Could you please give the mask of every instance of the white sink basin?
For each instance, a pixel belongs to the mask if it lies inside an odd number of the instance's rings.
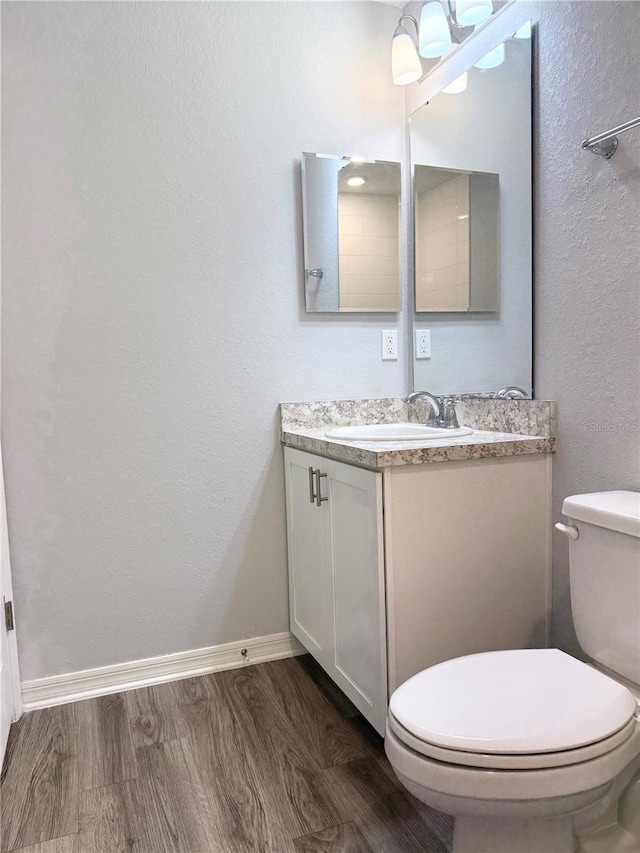
[[[449,429],[431,427],[415,423],[397,423],[395,424],[373,424],[333,428],[324,432],[327,438],[350,441],[424,441],[445,438],[453,438],[472,434],[473,429],[464,427]]]

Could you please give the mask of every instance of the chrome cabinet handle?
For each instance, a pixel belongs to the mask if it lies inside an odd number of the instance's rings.
[[[316,496],[314,488],[314,481],[315,471],[313,467],[309,466],[308,470],[309,476],[309,497],[312,504],[316,501]]]
[[[326,478],[328,475],[325,473],[321,473],[319,468],[316,471],[317,479],[317,483],[316,506],[321,507],[322,503],[328,501],[328,497],[321,497],[321,478]]]
[[[320,469],[315,469],[311,466],[308,467],[309,483],[309,499],[311,504],[315,503],[317,507],[321,507],[322,503],[328,501],[328,497],[321,497],[321,489],[320,478],[327,477],[327,473],[321,473]],[[317,477],[317,483],[313,480]]]

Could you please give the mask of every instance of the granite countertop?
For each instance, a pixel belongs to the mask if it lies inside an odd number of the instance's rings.
[[[494,400],[467,401],[459,407],[460,424],[474,429],[474,434],[452,438],[446,437],[428,441],[347,441],[326,438],[325,431],[333,427],[369,423],[422,422],[426,417],[426,409],[416,406],[409,408],[402,398],[378,398],[365,400],[346,400],[281,404],[281,439],[283,444],[305,451],[372,468],[384,468],[394,466],[554,452],[556,412],[555,402],[527,400],[508,401]]]
[[[487,431],[476,431],[472,434],[455,438],[444,438],[426,441],[349,441],[330,439],[324,435],[327,428],[316,429],[282,429],[282,441],[285,445],[320,455],[373,468],[383,468],[401,465],[413,465],[437,462],[475,459],[550,452],[554,451],[554,438],[547,436],[536,436]]]

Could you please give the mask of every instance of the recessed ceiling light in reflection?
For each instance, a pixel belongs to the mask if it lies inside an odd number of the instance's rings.
[[[367,179],[362,176],[355,176],[355,175],[347,179],[347,184],[353,187],[357,187],[361,186],[365,184]]]

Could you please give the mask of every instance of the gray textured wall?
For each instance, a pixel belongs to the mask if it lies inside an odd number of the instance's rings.
[[[559,401],[559,442],[554,464],[554,507],[558,515],[565,495],[621,488],[640,490],[640,128],[621,135],[618,153],[609,161],[580,150],[580,140],[640,115],[640,2],[557,2],[540,4],[538,23],[539,54],[536,115],[535,218],[535,395]],[[576,649],[569,603],[568,548],[563,536],[554,535],[554,641],[571,651]]]
[[[3,435],[22,678],[30,679],[283,631],[288,628],[283,474],[275,414],[280,400],[392,395],[403,389],[407,363],[380,361],[380,329],[396,326],[396,316],[357,318],[307,316],[302,310],[300,189],[293,164],[305,149],[401,160],[404,146],[404,94],[389,81],[389,42],[398,10],[372,3],[38,3],[3,4]]]
[[[403,96],[389,84],[389,38],[398,12],[383,5],[335,3],[8,3],[3,4],[3,435],[23,678],[33,678],[283,630],[287,626],[283,487],[274,411],[279,400],[402,393],[406,364],[379,362],[379,332],[391,320],[307,317],[302,311],[299,202],[292,162],[306,149],[398,159],[403,143]],[[523,3],[539,24],[539,64],[536,148],[536,393],[559,401],[560,435],[555,465],[556,512],[567,493],[640,485],[639,434],[594,430],[591,424],[639,423],[639,131],[627,133],[615,158],[608,163],[578,149],[582,137],[638,114],[640,4],[620,2]],[[568,600],[566,543],[557,537],[554,556],[556,638],[567,648],[574,647]],[[407,96],[411,112],[421,101],[417,86]]]

